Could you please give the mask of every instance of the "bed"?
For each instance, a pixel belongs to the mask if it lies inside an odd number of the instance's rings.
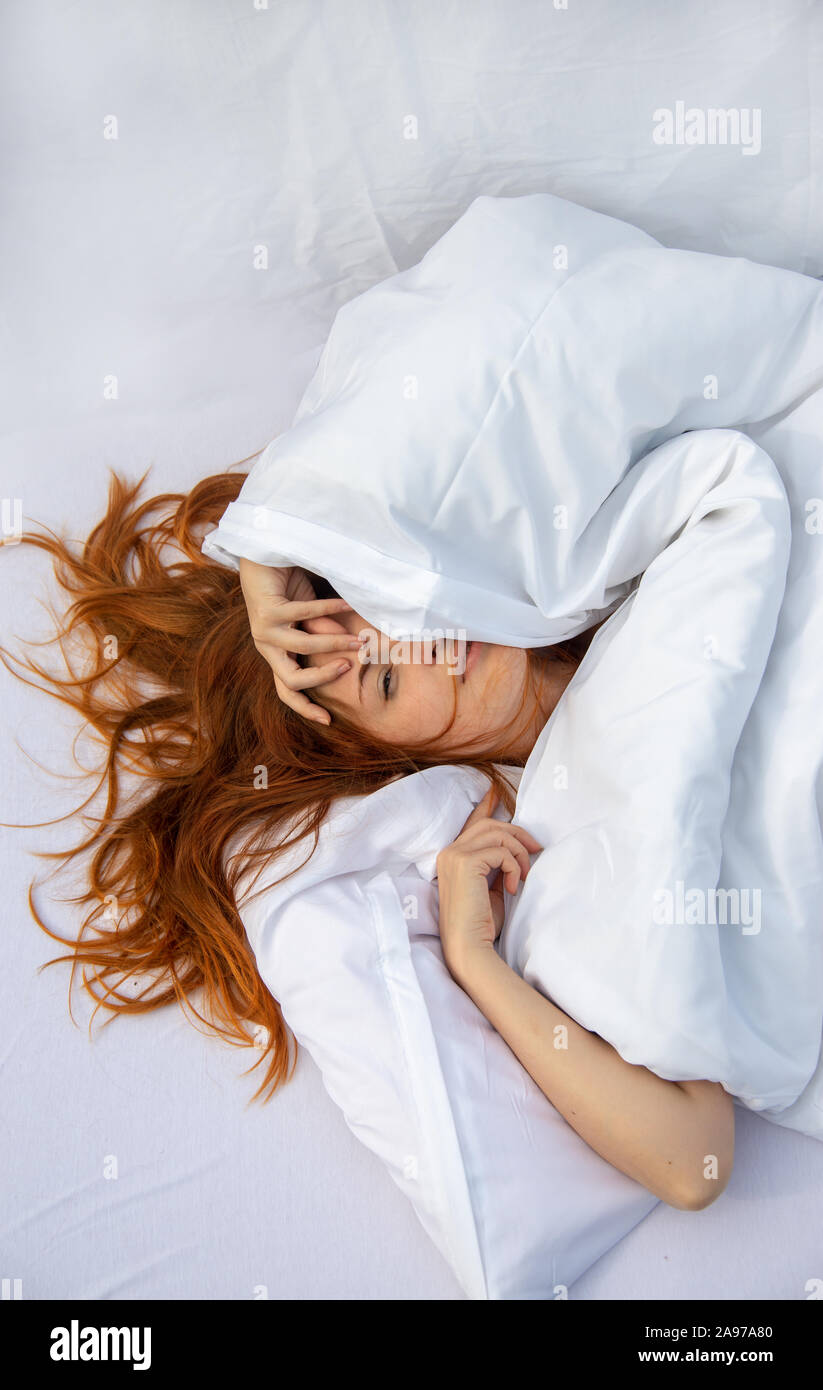
[[[819,11],[802,4],[637,6],[627,26],[607,4],[557,9],[520,0],[514,7],[481,2],[466,29],[465,7],[360,3],[219,7],[204,24],[194,4],[98,12],[90,4],[6,11],[7,122],[2,156],[11,211],[0,234],[7,277],[1,496],[21,499],[25,515],[82,537],[103,506],[107,469],[150,474],[151,490],[182,489],[248,455],[289,425],[337,309],[360,291],[414,262],[477,196],[547,191],[635,223],[666,244],[742,256],[819,276],[823,270]],[[257,1082],[242,1073],[253,1059],[202,1036],[173,1010],[116,1022],[88,1041],[88,1005],[76,995],[77,1029],[67,1019],[67,967],[36,968],[57,951],[28,917],[26,888],[42,866],[28,853],[68,843],[64,826],[3,833],[2,864],[8,944],[3,980],[6,1111],[3,1272],[27,1298],[460,1299],[466,1294],[380,1163],[350,1132],[305,1052],[294,1080],[267,1106],[246,1106]],[[738,1112],[736,1170],[723,1199],[698,1216],[658,1206],[571,1285],[572,1299],[800,1298],[821,1269],[823,1150],[811,1139]],[[35,822],[66,813],[80,800],[79,784],[57,783],[44,769],[70,770],[71,718],[3,675],[0,691],[5,748],[1,820]],[[653,114],[679,102],[762,110],[763,144],[755,158],[740,148],[655,144]],[[11,547],[3,555],[3,641],[48,631],[40,605],[47,573],[42,558]],[[73,909],[54,901],[49,918],[65,930]]]

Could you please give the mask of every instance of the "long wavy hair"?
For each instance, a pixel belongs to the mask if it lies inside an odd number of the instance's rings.
[[[445,763],[471,765],[487,774],[511,814],[515,797],[494,763],[522,764],[501,736],[499,748],[475,757],[469,745],[446,756],[422,745],[390,746],[336,715],[328,727],[304,719],[276,698],[271,670],[254,645],[237,572],[204,557],[200,542],[241,490],[246,474],[230,471],[201,480],[188,494],[168,493],[140,501],[145,476],[133,485],[112,472],[106,513],[81,547],[44,528],[22,535],[22,542],[48,552],[66,602],[63,618],[53,612],[64,671],[58,675],[30,657],[0,649],[0,658],[14,675],[72,707],[102,747],[98,779],[76,814],[105,797],[91,831],[73,849],[42,854],[64,868],[79,855],[87,855],[83,893],[65,900],[87,909],[76,938],[58,934],[41,919],[30,887],[29,907],[40,928],[69,949],[40,968],[70,960],[69,1007],[77,968],[96,1008],[115,1014],[144,1012],[177,1001],[191,1022],[260,1054],[250,1070],[265,1064],[263,1080],[251,1099],[268,1098],[292,1075],[299,1049],[261,976],[234,901],[241,874],[306,838],[309,858],[330,805],[339,797],[371,793],[393,778]],[[562,644],[528,651],[530,672],[547,659],[577,665],[591,639],[593,629]],[[531,680],[510,727],[514,730],[531,690],[537,710],[537,687]],[[320,576],[310,576],[320,597],[336,592]],[[199,991],[205,1015],[192,1001]]]

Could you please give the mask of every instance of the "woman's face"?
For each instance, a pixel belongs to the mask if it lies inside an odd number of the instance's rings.
[[[362,616],[352,611],[329,617],[307,620],[301,626],[309,633],[368,635],[372,642],[364,648],[365,662],[355,650],[348,654],[352,667],[334,679],[305,692],[334,715],[338,711],[355,724],[391,744],[429,740],[443,751],[460,746],[464,739],[487,735],[487,741],[477,746],[477,756],[482,756],[483,747],[492,748],[521,705],[529,665],[525,649],[488,643],[467,643],[458,640],[431,642],[394,641],[368,623]],[[308,665],[319,666],[329,663],[331,653],[316,653],[305,657]],[[455,689],[457,694],[456,717],[447,734],[443,734],[452,714]],[[527,717],[531,700],[523,713]]]

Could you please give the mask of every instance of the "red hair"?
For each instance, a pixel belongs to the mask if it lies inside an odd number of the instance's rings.
[[[392,778],[446,762],[474,766],[487,774],[511,814],[515,796],[493,763],[519,763],[502,738],[499,748],[475,758],[469,748],[444,756],[422,746],[390,746],[336,715],[328,728],[304,719],[278,700],[270,668],[254,647],[238,574],[201,554],[201,540],[240,491],[246,474],[228,472],[204,479],[187,494],[165,494],[139,502],[143,479],[133,486],[112,473],[107,511],[78,552],[50,530],[23,535],[22,541],[50,553],[58,582],[70,602],[55,635],[70,674],[56,676],[31,659],[0,653],[11,673],[67,703],[95,731],[103,747],[99,780],[79,811],[104,787],[107,799],[93,831],[72,850],[44,855],[66,865],[82,852],[89,855],[85,892],[68,900],[88,908],[76,938],[61,936],[45,925],[29,892],[31,914],[49,936],[72,950],[44,964],[72,961],[69,996],[78,965],[95,1006],[116,1013],[141,1013],[175,1001],[234,1046],[258,1046],[248,1025],[262,1025],[266,1044],[252,1070],[267,1060],[265,1075],[253,1099],[289,1080],[298,1056],[289,1067],[289,1033],[277,1002],[261,979],[234,900],[240,876],[255,859],[262,863],[306,837],[315,849],[320,824],[335,798],[372,792]],[[547,656],[577,665],[593,630],[560,645],[529,652],[530,670]],[[134,975],[149,977],[138,995],[121,992]],[[71,650],[80,637],[86,669],[74,669]],[[196,1010],[190,997],[201,988],[208,1017]],[[136,796],[122,786],[126,772],[138,775]]]

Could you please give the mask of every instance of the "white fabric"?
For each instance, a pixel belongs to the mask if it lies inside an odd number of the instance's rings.
[[[819,453],[798,453],[810,419],[823,441],[823,287],[812,279],[742,261],[662,249],[643,234],[546,194],[511,200],[480,199],[417,267],[353,301],[340,313],[292,429],[269,445],[204,549],[216,558],[300,563],[325,575],[368,621],[397,637],[453,628],[474,639],[528,646],[569,636],[612,610],[528,761],[514,816],[546,845],[505,924],[499,949],[522,975],[627,1058],[669,1078],[718,1080],[744,1104],[823,1139],[819,1059],[823,1016],[823,855],[817,787],[823,756],[817,640],[823,633],[823,562],[815,528],[804,526],[809,500],[823,492]],[[340,855],[291,878],[289,896],[323,882],[323,911],[342,949],[331,993],[357,994],[358,1031],[346,1041],[315,984],[318,955],[305,947],[306,922],[320,908],[310,893],[291,920],[274,893],[246,923],[262,971],[292,1027],[307,1042],[351,1125],[398,1175],[405,1150],[376,1095],[375,1057],[387,954],[358,965],[346,955],[357,932],[347,880],[355,854],[370,856],[371,913],[406,964],[395,1026],[415,1038],[404,918],[387,851],[419,824],[412,786],[391,786],[392,812],[374,821],[369,797],[354,816],[357,850],[332,837]],[[439,1204],[424,1185],[405,1185],[423,1220],[470,1290],[476,1258],[465,1195]],[[764,916],[718,925],[717,888],[763,898]],[[701,895],[705,917],[662,923],[654,916],[661,893]],[[487,1289],[511,1288],[494,1242],[481,1251]],[[498,1137],[489,1125],[459,1144],[467,1170]],[[441,1124],[439,1179],[461,1171]],[[470,807],[452,826],[437,823],[430,853],[455,836]],[[732,425],[768,428],[770,454]],[[421,388],[408,402],[397,398],[405,367]],[[493,1202],[479,1179],[468,1185],[474,1206]],[[561,244],[571,255],[558,277],[553,253]],[[379,1056],[399,1089],[400,1066]]]
[[[416,267],[368,290],[337,313],[325,350],[290,430],[273,440],[255,463],[239,496],[204,544],[205,553],[229,563],[239,554],[266,563],[296,562],[323,574],[367,621],[398,639],[428,630],[465,628],[469,639],[525,646],[555,642],[583,630],[626,595],[636,569],[601,552],[601,522],[589,525],[627,468],[658,442],[687,430],[758,423],[788,409],[823,382],[823,287],[811,278],[740,260],[661,248],[643,232],[547,194],[508,199],[480,197]]]
[[[196,0],[143,0],[136,6],[10,0],[4,5],[3,72],[7,118],[0,133],[4,189],[0,497],[21,497],[26,515],[83,538],[104,507],[109,466],[146,480],[149,492],[182,491],[254,450],[289,424],[340,303],[416,260],[479,194],[554,192],[636,223],[668,244],[750,257],[811,273],[821,273],[821,8],[799,0],[725,0],[722,6],[588,0],[560,12],[543,0],[473,0],[450,5],[371,0],[288,0],[288,4],[204,6]],[[201,1035],[173,1008],[86,1033],[87,1011],[75,998],[76,1029],[66,1014],[67,966],[36,972],[60,948],[35,928],[25,903],[30,878],[45,867],[27,852],[67,844],[67,823],[52,830],[0,834],[5,950],[1,980],[4,1119],[0,1228],[5,1278],[21,1278],[24,1298],[235,1299],[461,1299],[461,1288],[376,1157],[351,1135],[305,1050],[292,1080],[269,1106],[246,1105],[260,1075],[242,1076],[250,1058]],[[823,1147],[739,1112],[735,1173],[725,1198],[697,1217],[660,1205],[572,1286],[571,1298],[800,1298],[818,1267],[823,1209]],[[3,821],[34,822],[71,811],[82,797],[77,783],[56,782],[23,755],[71,773],[74,721],[0,670]],[[733,149],[650,143],[651,113],[680,99],[702,106],[761,106],[764,148],[755,159]],[[0,554],[2,642],[40,630],[46,559],[17,550]],[[47,919],[60,932],[77,930],[73,907],[52,901]],[[117,1182],[101,1177],[103,1160],[114,1152],[120,1164]],[[101,138],[103,116],[118,116],[118,140]],[[418,139],[402,138],[406,114],[417,114]],[[805,446],[812,467],[818,434],[810,424]],[[118,398],[102,394],[108,375],[117,376]],[[261,244],[269,265],[252,264]]]
[[[507,921],[501,944],[506,960],[575,1018],[610,1041],[626,1060],[650,1067],[667,1078],[717,1080],[746,1104],[775,1118],[800,1097],[817,1066],[823,1026],[823,847],[817,786],[823,761],[819,643],[823,635],[823,577],[819,536],[805,533],[799,506],[794,575],[786,586],[792,532],[789,501],[775,465],[762,449],[736,430],[687,432],[644,457],[610,496],[605,511],[610,555],[625,544],[639,564],[653,524],[666,520],[658,539],[677,535],[646,567],[639,586],[600,630],[529,759],[514,814],[544,845]],[[806,1132],[823,1140],[823,1085],[819,1076]]]
[[[469,769],[440,767],[393,782],[372,795],[340,800],[321,827],[317,848],[304,866],[308,845],[299,843],[258,876],[239,908],[262,975],[280,1004],[288,1025],[321,1069],[324,1084],[354,1133],[381,1158],[471,1299],[552,1299],[655,1207],[657,1198],[602,1160],[561,1117],[446,968],[439,940],[435,864],[440,847],[454,839],[485,788],[485,777]],[[515,786],[521,769],[508,770]]]

